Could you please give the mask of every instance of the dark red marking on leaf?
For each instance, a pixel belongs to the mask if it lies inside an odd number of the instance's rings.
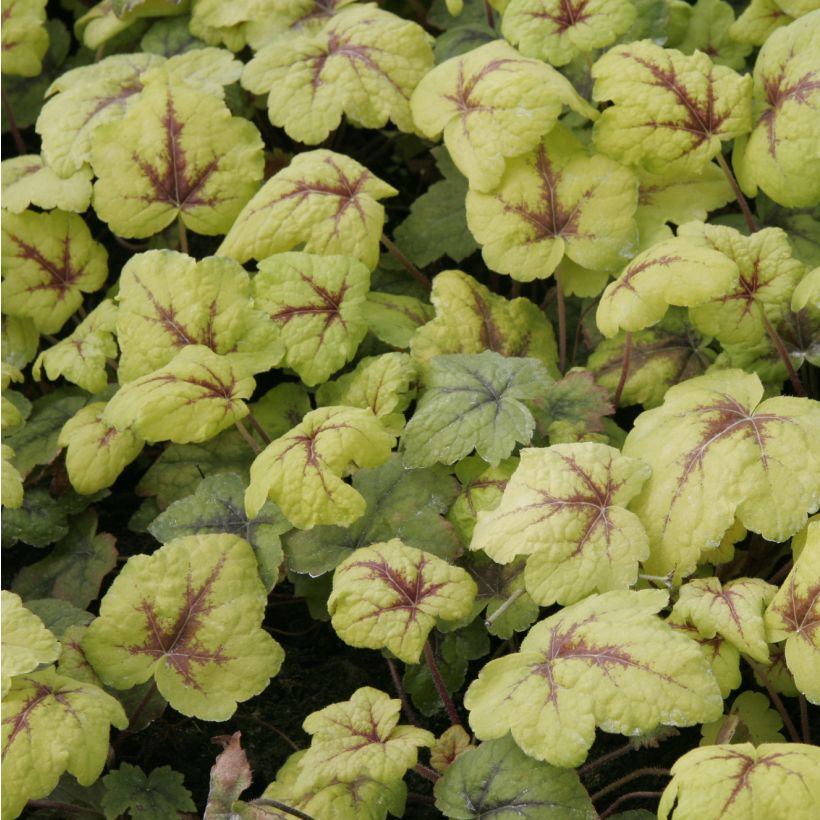
[[[95,116],[112,105],[123,104],[131,97],[141,92],[144,86],[139,79],[134,78],[129,82],[125,84],[114,94],[104,96],[97,98],[97,104],[84,118],[82,122],[83,127],[87,125]]]
[[[347,325],[341,313],[341,307],[346,293],[349,288],[348,284],[345,280],[336,292],[332,292],[317,283],[310,277],[300,272],[301,280],[311,288],[320,301],[315,304],[309,304],[284,307],[276,313],[270,315],[271,319],[281,325],[286,325],[290,320],[299,316],[312,315],[324,315],[324,324],[319,337],[320,343],[324,341],[325,335],[334,322],[338,322],[345,329]]]
[[[704,593],[712,597],[715,603],[722,603],[728,608],[730,616],[740,635],[744,635],[743,621],[738,614],[733,600],[734,596],[740,594],[729,588],[724,588],[721,590],[714,590],[706,587]]]
[[[635,289],[632,283],[634,277],[648,269],[656,266],[661,267],[666,267],[678,261],[682,261],[682,257],[671,255],[665,255],[660,257],[650,258],[637,264],[630,265],[625,272],[614,284],[610,293],[613,294],[624,287],[631,292],[636,293]]]
[[[71,254],[71,239],[67,234],[63,239],[63,246],[62,259],[56,262],[46,258],[39,250],[16,235],[9,234],[9,238],[21,251],[15,254],[17,258],[34,261],[49,277],[49,281],[26,288],[26,292],[33,292],[43,290],[50,290],[55,292],[57,301],[64,299],[74,288],[85,272],[84,268],[75,269]]]
[[[798,634],[810,644],[814,642],[814,634],[820,626],[820,579],[808,589],[804,597],[800,597],[795,588],[796,576],[792,575],[788,588],[788,600],[784,606],[775,607],[775,611],[779,614],[794,634]]]
[[[290,24],[289,29],[296,31],[301,31],[311,22],[330,19],[336,12],[337,0],[314,0],[313,6],[307,12]]]
[[[464,117],[462,125],[465,135],[467,134],[466,121],[469,114],[479,111],[492,111],[492,107],[485,106],[481,101],[472,97],[479,83],[490,74],[495,71],[504,70],[506,65],[519,63],[519,60],[507,58],[500,58],[491,61],[482,66],[479,71],[472,75],[469,80],[465,80],[463,60],[459,65],[456,90],[453,94],[442,95],[444,99],[454,103]]]
[[[487,349],[497,352],[504,353],[504,338],[494,320],[492,315],[492,311],[488,302],[475,290],[471,289],[471,294],[473,298],[472,311],[477,316],[481,323],[479,334],[479,338],[482,345]]]
[[[535,18],[551,20],[555,24],[557,33],[563,33],[569,28],[585,21],[591,16],[586,10],[589,0],[577,0],[577,3],[572,0],[560,0],[560,10],[557,14],[548,12],[544,10],[537,12],[530,12],[529,16]]]
[[[758,120],[758,125],[762,124],[767,128],[769,154],[772,158],[776,157],[777,144],[776,127],[777,116],[786,102],[796,102],[801,105],[809,105],[809,96],[815,91],[820,90],[820,79],[816,79],[818,74],[816,70],[808,72],[791,84],[786,84],[785,73],[785,68],[781,67],[780,71],[775,77],[764,77],[763,82],[766,98],[769,108],[761,114]]]

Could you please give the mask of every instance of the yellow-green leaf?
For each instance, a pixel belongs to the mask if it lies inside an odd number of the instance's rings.
[[[41,72],[43,58],[49,46],[49,35],[45,25],[47,0],[2,0],[2,73],[34,78]]]
[[[90,167],[84,166],[67,178],[61,178],[45,163],[40,155],[25,155],[2,161],[2,195],[3,207],[12,213],[20,213],[32,204],[47,211],[56,208],[66,211],[81,213],[87,209],[91,200],[92,186],[91,181],[92,173]]]
[[[13,464],[14,450],[7,445],[2,444],[2,469],[0,473],[2,480],[1,502],[3,507],[10,509],[19,509],[23,502],[24,492],[22,476]]]

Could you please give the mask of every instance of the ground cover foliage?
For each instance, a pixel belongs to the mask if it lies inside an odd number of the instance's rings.
[[[820,387],[820,11],[812,0],[489,0],[390,0],[381,4],[335,0],[3,0],[3,374],[2,817],[382,819],[387,818],[813,818],[820,802],[820,751],[812,744],[820,687]]]

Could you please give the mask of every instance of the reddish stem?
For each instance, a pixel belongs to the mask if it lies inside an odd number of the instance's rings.
[[[266,446],[272,443],[272,439],[263,428],[255,417],[249,407],[247,417],[254,429]]]
[[[761,313],[766,330],[778,353],[785,366],[794,390],[798,397],[805,397],[806,393],[790,359],[789,355],[781,338],[777,331],[767,318],[764,309],[761,307]]]
[[[0,88],[0,93],[2,96],[2,104],[9,126],[10,131],[12,135],[18,155],[25,155],[27,152],[27,148],[23,140],[15,119],[11,103],[4,88]]]
[[[556,291],[557,303],[558,325],[559,363],[559,370],[562,375],[566,367],[567,342],[566,329],[566,314],[564,294],[560,271],[556,270],[554,275],[556,280]]]
[[[418,725],[418,720],[410,704],[403,687],[399,673],[394,661],[388,657],[386,660],[394,686],[401,701],[403,710],[409,723]]]
[[[755,233],[759,228],[749,206],[748,202],[743,194],[731,169],[722,154],[718,153],[716,158],[733,191],[750,232]]]
[[[620,778],[610,783],[590,796],[593,803],[607,794],[621,787],[622,785],[640,777],[649,776],[666,777],[670,776],[670,770],[662,768],[647,767],[635,770]]]
[[[493,9],[488,0],[484,0],[484,5],[486,17],[487,24],[493,31],[496,28],[494,16]]]
[[[261,453],[262,449],[244,425],[240,419],[236,419],[234,424],[246,442],[257,455]]]
[[[457,726],[462,726],[461,722],[454,704],[447,690],[440,673],[431,644],[428,639],[425,643],[424,650],[425,660],[430,671],[435,686],[448,714],[452,725]]]
[[[631,332],[627,332],[625,338],[625,342],[622,362],[622,366],[619,381],[616,388],[614,398],[614,407],[617,408],[619,404],[623,390],[627,380],[629,371],[633,341],[633,337]]]
[[[784,726],[793,742],[800,743],[801,739],[793,722],[777,692],[773,689],[766,673],[763,667],[753,662],[747,658],[747,662],[752,668],[763,683],[772,702],[782,718]]]
[[[384,233],[381,238],[381,242],[391,255],[427,290],[431,290],[432,286],[431,282],[403,253]]]
[[[603,820],[612,815],[617,808],[623,803],[635,798],[658,798],[662,795],[662,791],[635,791],[623,795],[614,801],[604,812],[599,815],[599,820]]]
[[[431,782],[435,783],[440,779],[440,775],[432,769],[419,763],[417,763],[414,769],[419,775]]]

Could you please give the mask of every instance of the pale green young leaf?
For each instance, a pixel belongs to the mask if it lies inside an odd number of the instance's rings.
[[[724,699],[734,690],[741,686],[742,679],[740,664],[740,654],[736,647],[718,634],[711,638],[704,638],[694,625],[678,622],[671,616],[667,621],[668,625],[676,632],[687,637],[699,645],[702,652],[720,689],[721,695]]]
[[[353,358],[360,343],[368,331],[362,309],[370,283],[370,273],[363,263],[352,257],[293,252],[277,254],[259,262],[259,272],[253,279],[254,302],[279,327],[281,339],[285,347],[285,364],[297,372],[304,383],[313,386],[325,381]]]
[[[12,677],[34,671],[38,666],[54,663],[60,654],[60,644],[52,633],[45,627],[40,618],[24,606],[19,595],[3,589],[1,594],[2,600],[2,695],[4,699],[11,685]]]
[[[26,212],[19,214],[5,214],[3,218],[2,239],[3,283],[2,287],[3,309],[5,313],[31,319],[41,333],[56,333],[83,302],[83,294],[93,292],[103,287],[108,274],[108,255],[103,245],[94,240],[88,227],[80,216],[55,210],[47,213]]]
[[[443,775],[460,755],[466,751],[476,748],[470,741],[470,736],[461,725],[454,725],[443,732],[436,740],[430,751],[430,761],[431,767]]]
[[[406,663],[418,663],[428,636],[438,620],[459,620],[471,610],[477,589],[475,583],[466,571],[428,553],[406,545],[395,538],[389,541],[357,549],[336,568],[328,607],[334,630],[348,645],[375,649],[386,648]]]
[[[191,11],[190,28],[191,33],[205,42],[214,45],[224,43],[231,51],[238,52],[247,45],[246,29],[251,26],[257,17],[264,12],[266,6],[271,5],[263,0],[233,0],[229,3],[219,0],[196,0]]]
[[[490,350],[479,354],[438,356],[431,360],[424,379],[426,387],[402,436],[405,466],[422,467],[437,463],[453,464],[475,450],[488,463],[495,464],[511,454],[517,443],[529,444],[535,425],[534,417],[523,401],[533,398],[552,381],[544,365],[535,359],[523,358],[506,358]]]
[[[657,590],[637,591],[614,591],[588,597],[533,626],[516,653],[488,662],[467,691],[464,701],[470,713],[470,725],[481,740],[501,738],[510,730],[518,746],[530,756],[565,768],[582,764],[595,736],[595,727],[628,735],[649,731],[660,725],[688,725],[718,718],[723,708],[719,689],[697,644],[674,632],[654,614],[667,604],[667,593]]]
[[[177,15],[185,13],[187,4],[182,5],[180,0],[140,0],[140,2],[132,2],[117,0],[100,0],[75,22],[74,32],[86,48],[95,50],[122,34],[146,17]]]
[[[820,312],[820,267],[817,267],[807,273],[799,282],[793,291],[790,306],[792,311],[796,313],[804,309],[811,311]]]
[[[755,748],[751,743],[708,746],[694,749],[682,756],[672,767],[673,778],[664,791],[658,809],[659,820],[675,817],[679,820],[745,820],[752,817],[789,818],[796,820],[810,820],[816,806],[820,804],[820,748],[799,743],[779,744],[766,743]]]
[[[122,763],[117,769],[110,771],[102,780],[106,790],[101,803],[107,818],[113,820],[127,813],[131,820],[166,820],[178,817],[180,812],[196,812],[196,807],[191,798],[191,794],[183,785],[183,775],[167,765],[153,769],[147,776],[140,767]]]
[[[807,514],[817,509],[820,492],[820,442],[814,433],[820,420],[820,408],[806,398],[778,397],[761,402],[763,388],[757,376],[737,370],[727,370],[691,379],[670,389],[662,406],[639,415],[625,442],[623,454],[644,459],[652,468],[652,476],[631,505],[650,535],[650,558],[643,564],[647,573],[663,576],[671,572],[677,580],[691,574],[699,560],[708,560],[708,551],[717,547],[736,518],[745,528],[772,541],[784,541],[804,526]]]
[[[700,746],[715,745],[718,737],[730,721],[737,721],[729,742],[737,744],[751,741],[756,746],[766,743],[784,743],[785,739],[779,730],[783,728],[783,722],[778,712],[773,709],[767,696],[759,692],[746,691],[740,694],[734,701],[730,710],[719,720],[702,725]]]
[[[577,773],[535,760],[520,750],[510,735],[498,739],[486,741],[477,748],[469,748],[457,757],[434,787],[436,806],[446,817],[467,820],[474,818],[490,817],[506,820],[521,818],[525,820],[591,820],[597,816],[589,796],[579,780]]]
[[[508,300],[497,294],[464,272],[456,270],[446,270],[434,277],[431,298],[437,316],[416,332],[411,341],[411,351],[414,357],[426,365],[436,355],[461,353],[472,354],[490,350],[507,357],[529,357],[543,361],[552,376],[557,377],[557,346],[552,328],[542,312],[529,299],[519,298]]]
[[[2,444],[2,468],[0,472],[2,479],[2,489],[0,497],[2,502],[2,506],[8,509],[17,509],[23,504],[24,492],[22,477],[13,463],[14,457],[14,450],[7,445]]]
[[[665,49],[649,41],[640,41],[612,48],[592,66],[593,98],[598,101],[609,100],[615,103],[607,108],[595,124],[594,141],[599,150],[629,165],[641,165],[654,173],[667,173],[684,169],[698,173],[721,151],[721,141],[741,136],[751,130],[751,76],[741,76],[726,66],[715,66],[705,53],[685,55],[675,49]]]
[[[210,783],[207,804],[204,811],[203,820],[229,820],[232,813],[231,806],[252,783],[252,771],[246,755],[240,744],[241,733],[237,731],[230,736],[223,735],[218,739],[223,749],[210,771]]]
[[[122,384],[143,376],[168,364],[181,349],[188,345],[204,345],[220,355],[231,354],[232,360],[247,363],[252,372],[267,371],[278,364],[284,352],[276,331],[265,312],[254,305],[251,281],[244,269],[234,260],[212,256],[198,261],[187,255],[170,250],[151,250],[131,256],[121,270],[118,295],[117,336],[122,353],[117,375]]]
[[[817,0],[777,0],[779,7],[787,14],[794,18],[799,18],[812,12],[817,10]]]
[[[716,65],[725,65],[740,72],[745,68],[746,58],[752,50],[752,45],[735,40],[730,33],[731,26],[735,23],[735,14],[731,5],[723,0],[698,0],[692,10],[685,35],[682,39],[675,43],[675,47],[685,54],[691,54],[697,50],[707,53]]]
[[[234,534],[246,540],[252,547],[257,559],[260,578],[268,592],[276,585],[283,556],[280,536],[291,528],[274,504],[266,502],[256,516],[249,518],[245,513],[243,499],[245,487],[244,479],[234,473],[223,473],[204,478],[194,494],[173,503],[149,524],[148,531],[159,541],[164,543],[183,536],[216,533]]]
[[[520,156],[533,150],[549,130],[555,126],[565,104],[583,116],[594,119],[597,113],[556,70],[539,61],[524,58],[506,42],[498,40],[472,50],[462,56],[446,61],[429,72],[418,85],[410,101],[415,125],[424,136],[435,140],[443,133],[445,143],[456,166],[467,178],[472,190],[489,191],[499,183],[504,172],[505,159]]]
[[[749,4],[730,27],[729,34],[731,38],[737,42],[759,46],[763,45],[770,35],[782,26],[787,26],[793,19],[781,7],[776,0],[752,0]]]
[[[3,818],[11,820],[21,813],[27,801],[48,796],[55,788],[61,775],[65,772],[72,774],[82,786],[89,786],[101,775],[108,753],[110,724],[125,730],[128,720],[119,702],[98,687],[60,675],[53,668],[16,678],[2,702]]]
[[[465,543],[469,543],[472,537],[478,512],[494,509],[500,503],[505,486],[518,465],[518,458],[504,459],[496,465],[489,465],[477,456],[461,459],[455,466],[455,473],[462,486],[460,494],[449,509],[448,517],[454,524]]]
[[[42,61],[49,45],[49,35],[45,26],[46,18],[46,0],[3,0],[2,7],[2,73],[27,77],[36,77],[42,71]]]
[[[616,280],[608,285],[599,303],[596,314],[597,325],[605,336],[611,338],[621,330],[634,332],[658,323],[671,305],[692,307],[727,294],[738,281],[739,269],[735,261],[713,247],[700,235],[693,233],[666,240],[639,254],[624,269]]]
[[[368,324],[369,331],[381,341],[395,348],[404,349],[409,347],[416,331],[434,317],[434,310],[432,306],[412,296],[375,291],[370,291],[362,308],[364,317]]]
[[[299,35],[314,35],[324,29],[334,16],[346,7],[352,4],[355,0],[289,0],[285,3],[271,4],[255,0],[260,7],[255,11],[254,18],[244,25],[244,33],[250,46],[256,52],[277,40],[294,38]]]
[[[255,387],[255,379],[246,375],[247,369],[234,363],[230,356],[220,356],[203,345],[187,345],[165,366],[122,386],[105,408],[102,420],[121,431],[131,429],[144,440],[150,442],[170,440],[179,443],[200,442],[211,438],[247,415],[248,409],[244,401],[250,397]]]
[[[556,270],[565,254],[578,265],[597,270],[618,269],[634,252],[638,236],[634,216],[638,203],[638,180],[632,172],[613,160],[599,154],[589,156],[576,136],[564,125],[553,128],[533,151],[510,160],[497,188],[487,194],[470,189],[466,202],[468,227],[482,246],[482,255],[488,267],[523,282],[549,277]]]
[[[179,713],[207,720],[226,721],[235,711],[238,704],[263,690],[280,668],[284,655],[280,646],[261,628],[267,596],[259,577],[256,558],[249,544],[235,535],[222,534],[189,536],[175,539],[149,555],[137,555],[128,559],[101,602],[100,615],[89,627],[81,646],[98,675],[106,684],[124,690],[154,677],[160,692]]]
[[[283,128],[292,139],[312,145],[320,143],[340,125],[344,114],[352,124],[366,128],[382,128],[390,121],[405,133],[414,131],[409,99],[417,84],[433,66],[432,38],[417,24],[371,5],[356,4],[340,11],[317,33],[277,39],[260,49],[243,71],[242,86],[256,94],[268,94],[268,113],[272,124]]]
[[[375,467],[387,460],[395,441],[369,409],[330,406],[323,407],[306,414],[302,422],[267,446],[252,464],[250,475],[250,484],[245,495],[245,506],[248,516],[256,516],[268,497],[274,501],[285,516],[296,528],[309,529],[319,524],[350,525],[366,511],[366,501],[360,494],[341,479],[361,467]]]
[[[372,174],[362,165],[345,155],[321,149],[298,154],[289,165],[267,181],[240,213],[217,251],[218,255],[230,256],[243,263],[252,258],[259,260],[304,244],[304,252],[348,255],[360,260],[372,270],[378,262],[379,244],[384,218],[384,208],[376,200],[396,195],[395,189]]]
[[[82,213],[87,209],[91,201],[92,186],[91,181],[92,173],[89,166],[84,166],[67,178],[61,178],[45,163],[40,155],[32,154],[12,158],[2,161],[2,195],[3,207],[12,213],[21,213],[31,205],[47,210],[56,208],[61,210]]]
[[[500,505],[490,511],[479,513],[470,548],[482,550],[498,563],[508,563],[519,555],[530,555],[524,577],[527,591],[539,605],[572,604],[593,592],[627,588],[637,581],[638,565],[649,553],[646,533],[638,518],[625,507],[649,477],[651,470],[642,461],[623,457],[614,449],[601,443],[557,444],[546,449],[524,448],[520,454],[520,464],[506,486]]]
[[[184,83],[168,83],[158,80],[147,84],[135,102],[121,119],[99,126],[94,132],[91,142],[91,163],[98,178],[94,186],[93,205],[99,217],[117,234],[128,237],[147,237],[159,232],[179,217],[187,227],[201,234],[213,235],[226,233],[240,212],[255,192],[263,174],[263,144],[256,127],[245,119],[232,116],[226,105],[216,97]]]
[[[579,56],[610,45],[622,34],[630,28],[636,17],[636,7],[630,0],[538,0],[510,0],[504,14],[501,29],[505,38],[519,49],[524,56],[543,60],[555,66],[563,66]]]

